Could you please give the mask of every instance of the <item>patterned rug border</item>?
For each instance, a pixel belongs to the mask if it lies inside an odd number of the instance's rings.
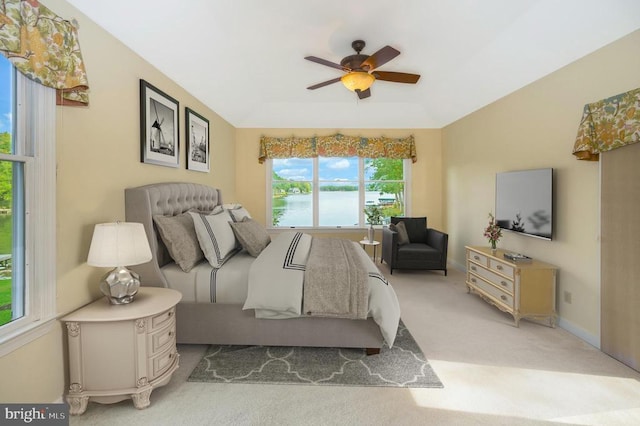
[[[389,349],[385,344],[378,355],[366,356],[365,349],[351,348],[314,348],[257,346],[210,345],[203,357],[188,377],[187,381],[196,382],[289,385],[376,387],[419,388],[443,388],[444,386],[431,366],[409,331],[401,320],[393,348]]]

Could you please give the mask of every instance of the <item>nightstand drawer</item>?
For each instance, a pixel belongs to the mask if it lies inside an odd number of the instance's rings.
[[[151,331],[156,330],[165,326],[169,323],[175,321],[175,307],[170,309],[152,317],[150,322],[151,324]]]
[[[166,346],[171,345],[175,346],[176,339],[175,338],[175,322],[170,323],[168,327],[162,330],[149,335],[150,351],[150,356],[153,356],[158,353],[165,349]]]
[[[175,346],[173,346],[168,348],[162,353],[157,356],[150,359],[149,364],[151,380],[152,380],[161,375],[166,371],[176,362],[179,355],[178,354]]]
[[[511,266],[505,263],[497,261],[493,259],[489,259],[489,265],[490,269],[508,277],[513,278],[514,276],[515,269]]]
[[[470,280],[473,285],[489,296],[502,304],[507,306],[510,310],[514,308],[514,302],[513,296],[505,292],[491,284],[476,276],[471,274]]]
[[[505,278],[487,269],[481,267],[470,262],[469,267],[471,272],[480,276],[491,282],[513,295],[514,291],[514,285],[513,281]]]

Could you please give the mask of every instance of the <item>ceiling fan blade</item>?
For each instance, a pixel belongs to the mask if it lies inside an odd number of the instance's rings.
[[[342,66],[342,65],[333,62],[320,58],[313,56],[308,56],[304,58],[304,59],[320,64],[334,68],[345,71],[350,71],[350,69]]]
[[[386,46],[376,52],[364,61],[362,62],[361,67],[366,70],[365,66],[368,66],[369,71],[373,70],[385,64],[399,55],[401,52],[390,46]]]
[[[355,91],[357,94],[359,99],[363,99],[367,98],[371,96],[371,91],[369,87],[368,89],[367,89],[363,91],[359,90],[355,90]]]
[[[332,84],[340,81],[341,79],[341,77],[337,77],[339,78],[336,78],[323,82],[307,87],[307,89],[312,90],[313,90]]]
[[[376,71],[372,73],[377,80],[404,83],[415,84],[419,79],[421,75],[407,73],[395,72]]]

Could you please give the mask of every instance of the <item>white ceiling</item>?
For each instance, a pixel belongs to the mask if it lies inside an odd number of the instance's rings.
[[[67,0],[73,5],[172,79],[234,126],[241,128],[440,128],[640,28],[640,0],[453,0],[212,0]],[[401,55],[378,69],[421,74],[421,80],[415,85],[377,81],[372,87],[372,97],[362,100],[339,83],[311,91],[307,86],[341,76],[342,71],[305,60],[304,56],[316,56],[337,63],[345,56],[354,54],[350,42],[362,38],[367,44],[362,53],[370,55],[387,44],[401,51]]]

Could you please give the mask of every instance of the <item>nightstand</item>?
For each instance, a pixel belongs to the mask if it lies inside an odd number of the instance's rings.
[[[118,402],[131,397],[136,408],[141,409],[150,406],[150,395],[153,389],[166,384],[180,364],[176,346],[175,305],[181,300],[181,293],[172,289],[149,287],[141,287],[132,303],[123,305],[113,305],[104,297],[62,318],[67,328],[69,355],[69,371],[70,385],[67,400],[70,405],[70,414],[79,415],[85,412],[89,400],[105,404]]]

